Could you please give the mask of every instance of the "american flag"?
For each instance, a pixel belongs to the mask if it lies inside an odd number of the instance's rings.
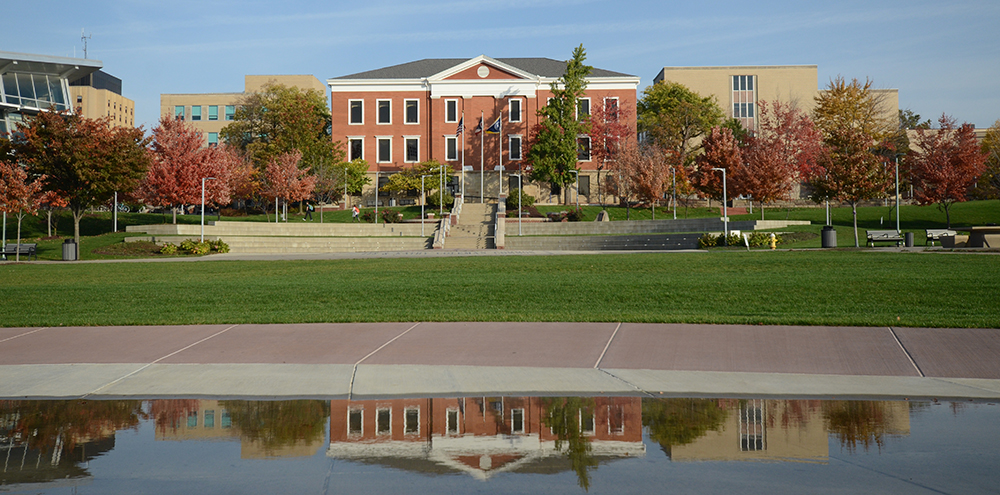
[[[465,129],[464,126],[464,116],[460,121],[457,128],[456,133],[456,137],[462,135]]]

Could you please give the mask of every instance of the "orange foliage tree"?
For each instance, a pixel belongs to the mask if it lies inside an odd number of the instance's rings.
[[[8,160],[2,160],[0,164],[0,210],[9,213],[13,213],[17,219],[17,244],[21,244],[21,228],[23,218],[27,215],[36,213],[44,196],[42,189],[42,183],[44,176],[30,180],[27,172],[18,164]],[[19,262],[19,249],[15,255],[15,260]]]
[[[311,196],[316,184],[316,177],[309,174],[309,168],[301,169],[297,166],[302,156],[297,150],[289,153],[283,153],[270,160],[265,171],[265,180],[261,191],[264,196],[281,199],[287,202],[301,201]]]

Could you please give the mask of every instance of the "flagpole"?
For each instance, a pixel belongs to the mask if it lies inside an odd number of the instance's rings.
[[[503,190],[502,183],[502,174],[503,170],[502,159],[502,114],[501,112],[501,116],[498,120],[500,124],[500,128],[498,134],[499,141],[498,148],[498,160],[499,164],[498,171],[498,203]]]
[[[484,176],[485,175],[484,168],[484,150],[483,146],[485,131],[482,127],[483,123],[484,115],[483,111],[481,111],[480,130],[479,135],[480,133],[481,148],[480,152],[481,162],[480,179],[481,177],[480,193],[481,203],[485,203]]]
[[[462,126],[462,131],[461,135],[462,141],[462,156],[461,160],[462,174],[462,184],[461,188],[463,199],[463,203],[466,199],[465,194],[465,158],[464,149],[465,137],[464,114],[464,109],[463,111],[461,120]]]

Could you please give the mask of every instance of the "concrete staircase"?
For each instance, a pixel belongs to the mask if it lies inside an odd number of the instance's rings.
[[[462,210],[458,224],[451,227],[450,232],[444,243],[445,249],[464,249],[468,250],[485,249],[494,249],[491,231],[493,226],[495,211],[495,205],[475,203],[466,203],[462,205]]]
[[[330,223],[274,223],[222,221],[206,223],[204,231],[206,240],[221,239],[227,243],[232,253],[314,253],[349,252],[400,251],[430,249],[432,236],[439,222],[425,224],[425,235],[421,236],[420,223],[373,224],[361,223],[342,224]],[[126,238],[126,242],[137,240],[145,240],[161,243],[168,242],[177,244],[187,239],[198,239],[201,233],[201,225],[186,225],[163,224],[153,225],[127,226],[127,232],[147,234]]]

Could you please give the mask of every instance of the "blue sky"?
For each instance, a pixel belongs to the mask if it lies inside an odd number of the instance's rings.
[[[568,58],[575,45],[584,44],[590,65],[642,77],[641,91],[664,66],[817,64],[821,87],[835,76],[871,78],[877,87],[899,89],[900,105],[934,121],[943,112],[985,128],[1000,118],[1000,1],[701,2],[577,0],[433,0],[426,2],[375,0],[364,2],[282,1],[94,0],[86,2],[11,2],[3,8],[4,26],[0,31],[0,51],[82,57],[81,28],[88,34],[88,58],[102,60],[106,71],[123,80],[123,95],[136,101],[136,123],[151,127],[158,118],[160,93],[240,92],[245,74],[313,74],[324,82],[329,78],[425,58],[520,57]]]

